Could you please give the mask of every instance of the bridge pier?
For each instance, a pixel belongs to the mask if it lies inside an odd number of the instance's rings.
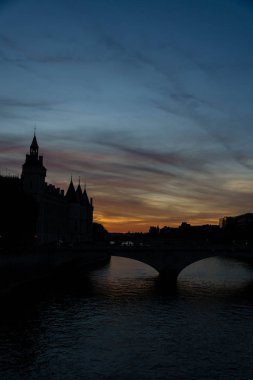
[[[163,270],[159,271],[159,282],[160,282],[165,285],[172,286],[176,286],[177,282],[177,277],[178,279],[179,272],[170,268],[164,268]]]

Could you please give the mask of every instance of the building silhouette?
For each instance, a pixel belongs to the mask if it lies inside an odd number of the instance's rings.
[[[16,194],[19,194],[20,199],[27,199],[28,197],[30,204],[32,200],[33,208],[32,213],[27,211],[27,216],[23,209],[23,215],[19,215],[18,219],[20,225],[14,228],[14,222],[12,229],[16,231],[22,231],[22,217],[26,223],[32,214],[32,219],[29,224],[29,231],[23,231],[23,235],[30,234],[40,244],[59,242],[78,243],[90,241],[92,239],[93,205],[92,198],[89,200],[86,190],[81,188],[80,182],[75,190],[72,177],[67,191],[64,195],[64,191],[45,181],[47,170],[43,163],[43,156],[39,155],[39,147],[35,133],[30,148],[30,152],[26,156],[25,162],[22,166],[22,171],[21,178],[14,179],[1,177],[2,189],[5,185],[5,195],[6,201],[13,202],[13,196],[10,200],[8,194],[14,193],[11,190],[15,187]],[[3,226],[1,234],[11,236],[10,227],[4,228]],[[8,219],[8,212],[5,218]]]
[[[249,230],[253,231],[253,213],[246,213],[241,215],[235,216],[224,217],[219,219],[219,224],[220,228],[227,229],[234,229],[241,231],[245,231]]]

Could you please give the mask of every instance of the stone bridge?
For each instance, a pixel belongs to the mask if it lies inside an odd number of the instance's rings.
[[[212,257],[223,257],[236,259],[244,262],[253,263],[253,251],[249,249],[237,247],[190,247],[186,247],[146,246],[112,246],[109,250],[110,255],[113,256],[123,257],[133,259],[144,263],[154,268],[159,273],[159,277],[167,282],[176,282],[178,275],[183,269],[197,261]]]

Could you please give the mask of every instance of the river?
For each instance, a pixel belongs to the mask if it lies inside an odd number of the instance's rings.
[[[36,380],[117,379],[194,379],[253,380],[253,269],[244,264],[233,261],[215,258],[204,260],[185,269],[180,275],[176,289],[164,289],[159,286],[155,270],[141,263],[131,260],[114,257],[108,266],[92,272],[88,275],[59,278],[53,280],[49,283],[36,284],[1,302],[0,331],[0,380]]]

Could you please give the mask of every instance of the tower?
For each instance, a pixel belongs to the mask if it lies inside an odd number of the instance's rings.
[[[56,242],[61,241],[66,241],[72,243],[78,243],[88,241],[91,237],[91,232],[93,207],[90,203],[86,191],[84,195],[80,185],[80,179],[76,190],[72,180],[72,177],[65,197],[63,190],[45,182],[46,174],[46,169],[43,164],[43,157],[39,155],[39,147],[35,133],[30,146],[30,152],[26,156],[25,162],[22,166],[21,183],[24,193],[28,194],[34,199],[36,206],[35,234],[36,240],[39,244]]]
[[[37,141],[35,132],[33,138],[30,148],[30,154],[27,154],[25,162],[22,167],[22,172],[21,177],[23,190],[28,193],[39,196],[43,193],[45,182],[46,173],[46,169],[43,165],[43,156],[38,155],[39,151],[39,147]]]

